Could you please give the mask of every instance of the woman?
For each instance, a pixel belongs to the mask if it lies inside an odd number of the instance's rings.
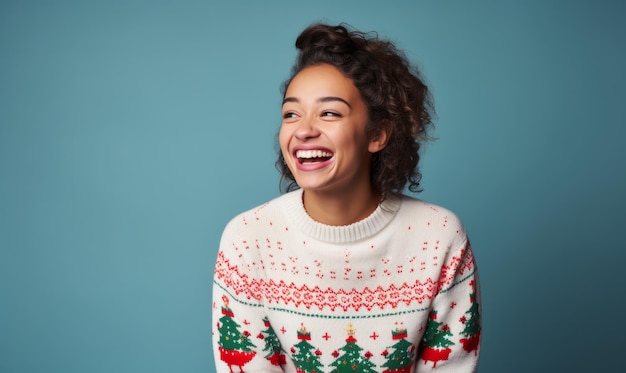
[[[213,340],[217,372],[367,372],[476,371],[481,328],[479,292],[475,262],[463,225],[451,211],[401,194],[407,185],[411,191],[419,191],[418,151],[431,123],[432,107],[429,92],[418,73],[392,43],[345,27],[315,24],[303,31],[295,43],[300,52],[290,79],[284,84],[283,120],[279,136],[280,150],[278,162],[288,193],[234,218],[224,230],[216,263],[213,293]]]

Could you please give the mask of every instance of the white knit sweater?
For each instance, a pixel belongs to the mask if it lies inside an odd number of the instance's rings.
[[[331,226],[320,224],[309,217],[302,204],[302,191],[298,190],[284,195],[234,218],[224,230],[216,263],[213,290],[213,342],[217,372],[423,372],[473,372],[477,367],[481,326],[479,290],[475,262],[463,225],[451,211],[406,196],[385,199],[368,218],[348,226]]]

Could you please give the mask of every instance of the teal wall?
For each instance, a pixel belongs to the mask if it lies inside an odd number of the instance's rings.
[[[345,22],[392,39],[423,69],[435,95],[439,117],[435,141],[424,149],[424,199],[453,209],[467,224],[481,271],[485,329],[480,372],[612,371],[624,344],[624,285],[626,185],[625,115],[626,7],[617,1],[306,1],[111,1],[5,1],[0,2],[0,372],[213,372],[210,342],[211,276],[221,229],[232,216],[278,195],[278,175],[273,166],[276,134],[280,121],[280,83],[287,77],[295,52],[292,44],[300,30],[313,21]]]

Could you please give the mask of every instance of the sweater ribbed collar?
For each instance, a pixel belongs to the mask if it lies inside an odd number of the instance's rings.
[[[355,242],[369,237],[374,235],[383,229],[393,218],[399,210],[401,203],[401,199],[394,196],[386,198],[380,203],[374,212],[364,219],[352,224],[344,226],[334,226],[328,225],[315,221],[309,216],[304,207],[302,196],[304,190],[300,189],[284,195],[287,217],[295,226],[305,234],[315,239],[326,242],[335,243],[342,243]]]

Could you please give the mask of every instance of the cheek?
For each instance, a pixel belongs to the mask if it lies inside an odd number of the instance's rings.
[[[344,132],[336,136],[336,143],[345,149],[349,149],[350,152],[361,153],[366,152],[368,147],[368,141],[367,137],[363,131],[351,131],[349,132]]]

